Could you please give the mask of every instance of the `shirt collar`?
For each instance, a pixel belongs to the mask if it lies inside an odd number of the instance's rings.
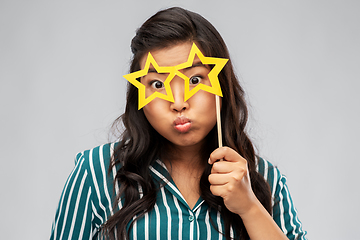
[[[189,207],[186,201],[177,187],[174,182],[170,175],[170,174],[165,165],[160,159],[157,159],[153,164],[149,166],[152,175],[154,179],[158,181],[161,187],[164,187],[169,191],[181,202],[186,206],[189,208]],[[200,196],[200,198],[192,210],[194,212],[201,206],[204,201]]]

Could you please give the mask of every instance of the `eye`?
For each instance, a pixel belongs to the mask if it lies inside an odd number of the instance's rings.
[[[151,84],[151,87],[156,89],[160,89],[164,87],[164,83],[158,80],[153,80],[155,81],[151,81],[150,86]]]
[[[195,85],[200,83],[201,81],[201,77],[199,76],[194,76],[189,79],[189,83]]]

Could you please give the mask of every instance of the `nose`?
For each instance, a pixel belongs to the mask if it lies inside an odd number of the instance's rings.
[[[176,77],[175,78],[177,79],[173,79],[171,82],[171,87],[174,99],[174,101],[175,102],[171,103],[171,110],[175,111],[176,112],[181,112],[189,108],[189,106],[188,102],[184,102],[184,81],[182,78]]]

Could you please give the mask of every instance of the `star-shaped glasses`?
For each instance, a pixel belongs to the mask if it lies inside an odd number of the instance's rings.
[[[146,62],[144,68],[140,70],[123,76],[138,89],[138,108],[139,110],[147,104],[157,97],[163,99],[167,101],[174,102],[174,99],[170,85],[171,80],[176,76],[178,76],[184,80],[184,101],[186,101],[196,93],[200,89],[208,92],[222,97],[222,93],[218,77],[218,75],[225,65],[229,59],[210,57],[205,57],[198,48],[195,43],[193,43],[187,62],[175,66],[165,67],[161,67],[160,68],[149,51]],[[200,83],[190,90],[189,77],[180,72],[180,70],[188,68],[192,66],[195,58],[196,54],[200,60],[202,64],[207,65],[214,65],[208,75],[211,86]],[[150,66],[151,64],[158,73],[168,73],[168,75],[163,83],[165,90],[166,94],[156,91],[150,95],[151,96],[146,97],[145,92],[145,85],[136,79],[144,76],[148,74]]]

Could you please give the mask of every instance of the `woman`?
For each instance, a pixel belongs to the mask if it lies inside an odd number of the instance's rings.
[[[122,137],[118,143],[107,144],[78,154],[75,168],[69,177],[61,197],[58,210],[55,217],[51,239],[225,239],[305,239],[305,233],[302,229],[286,185],[286,179],[268,162],[256,156],[251,142],[244,130],[248,116],[243,91],[238,82],[229,60],[218,76],[223,96],[221,100],[221,111],[223,140],[225,147],[217,148],[216,116],[215,111],[215,95],[205,91],[197,91],[190,99],[184,99],[184,79],[176,75],[172,77],[170,85],[174,101],[170,102],[160,98],[155,98],[139,110],[138,88],[131,84],[128,85],[126,111],[116,122],[122,121],[125,127]],[[138,30],[131,44],[133,55],[130,74],[144,69],[150,53],[156,63],[149,64],[147,73],[137,79],[145,88],[146,98],[155,92],[167,93],[164,83],[169,75],[158,71],[155,65],[163,67],[178,66],[187,61],[190,52],[195,44],[206,57],[229,59],[229,54],[225,44],[218,32],[210,23],[198,14],[179,8],[170,8],[157,13],[146,21]],[[191,67],[180,69],[180,73],[188,76],[190,89],[200,84],[211,86],[208,75],[214,66],[210,64],[205,64],[196,56]]]

